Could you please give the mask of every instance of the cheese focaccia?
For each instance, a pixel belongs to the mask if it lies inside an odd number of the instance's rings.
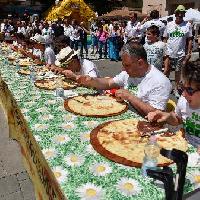
[[[116,162],[126,165],[130,166],[141,167],[143,161],[144,155],[144,150],[145,146],[150,139],[146,137],[140,137],[142,136],[141,132],[137,128],[138,124],[138,120],[132,119],[127,119],[125,120],[119,120],[105,123],[95,128],[90,134],[91,138],[91,142],[93,146],[99,153],[108,158]],[[164,148],[170,150],[174,148],[186,152],[188,148],[187,141],[183,138],[181,130],[177,132],[169,134],[170,133],[157,135],[157,142],[160,148]],[[159,153],[158,160],[158,166],[164,166],[168,165],[173,162],[160,154]]]
[[[30,70],[28,69],[20,69],[18,72],[19,74],[24,75],[30,75]]]
[[[57,80],[55,79],[45,79],[43,80],[36,80],[35,85],[35,86],[40,88],[42,89],[51,90],[55,90],[57,87]],[[73,81],[66,79],[62,81],[62,87],[65,89],[71,89],[77,87],[77,83]]]
[[[105,117],[117,115],[127,110],[127,104],[123,102],[119,102],[114,98],[110,96],[104,95],[81,95],[83,96],[78,96],[70,98],[66,100],[65,101],[65,108],[69,111],[79,115],[95,117]]]

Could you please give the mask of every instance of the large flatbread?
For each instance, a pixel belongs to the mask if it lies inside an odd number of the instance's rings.
[[[105,117],[118,115],[126,111],[128,107],[126,103],[124,102],[119,102],[114,98],[110,96],[104,95],[80,95],[82,96],[78,96],[70,98],[66,100],[64,105],[66,110],[67,110],[73,113],[84,116],[97,117]]]
[[[30,75],[30,70],[28,69],[20,69],[18,72],[19,74],[24,75]]]
[[[19,66],[23,67],[27,67],[32,65],[32,62],[28,59],[20,59],[19,62]]]
[[[141,167],[143,161],[144,155],[144,148],[149,139],[149,138],[145,137],[141,137],[141,134],[138,129],[138,120],[132,119],[125,119],[127,120],[122,120],[107,122],[97,127],[91,132],[90,136],[90,140],[95,150],[101,154],[109,159],[118,163],[123,164],[128,166]],[[170,133],[157,135],[157,142],[160,147],[165,149],[172,150],[173,148],[181,150],[186,152],[188,148],[187,142],[183,136],[183,132],[180,130],[174,134]],[[173,162],[160,154],[157,159],[158,159],[158,166],[167,166]]]
[[[36,80],[35,82],[35,86],[41,89],[51,90],[55,90],[57,87],[57,82],[56,78],[51,78],[53,79]],[[76,82],[66,79],[62,81],[62,88],[67,90],[68,89],[76,88],[79,85]]]
[[[30,69],[28,68],[21,68],[18,72],[19,74],[24,75],[30,75]],[[38,75],[40,75],[40,73],[44,72],[44,73],[49,71],[48,68],[44,67],[42,68],[40,68],[36,69],[37,76]]]

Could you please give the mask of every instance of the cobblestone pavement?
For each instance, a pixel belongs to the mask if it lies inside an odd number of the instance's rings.
[[[9,139],[9,135],[7,122],[4,115],[2,108],[0,106],[0,200],[33,200],[35,199],[33,186],[31,181],[22,163],[19,145],[16,141]],[[107,76],[112,77],[121,71],[121,62],[110,61],[109,59],[104,59],[98,60],[98,55],[89,55],[89,58],[95,62],[99,70],[102,77]],[[190,200],[195,200],[200,199],[200,192],[193,195],[194,196],[186,199]],[[172,80],[173,78],[173,72],[172,74]],[[195,60],[196,58],[196,54],[194,59]]]

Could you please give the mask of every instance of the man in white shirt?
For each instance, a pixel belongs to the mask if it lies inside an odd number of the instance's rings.
[[[160,21],[159,18],[159,11],[155,10],[153,10],[152,12],[151,10],[150,17],[151,20],[147,21],[147,18],[146,18],[142,21],[140,25],[140,30],[142,31],[143,35],[149,27],[153,25],[157,26],[159,29],[160,33],[160,37],[164,36],[163,35],[163,33],[165,29],[165,24]]]
[[[183,18],[185,15],[185,8],[183,5],[179,5],[175,11],[175,17],[176,17],[175,21],[170,22],[168,23],[163,35],[167,43],[167,57],[165,61],[165,67],[164,74],[168,76],[169,76],[171,70],[171,66],[175,68],[175,80],[176,84],[175,95],[177,94],[177,90],[180,79],[180,73],[183,62],[187,62],[190,59],[192,51],[192,30],[190,24],[184,21]],[[188,40],[187,55],[186,52],[186,41]]]
[[[53,44],[52,36],[48,35],[44,36],[43,35],[45,42],[45,46],[44,57],[47,67],[51,65],[54,65],[55,64],[56,56],[55,58],[55,53],[53,49],[52,42]]]
[[[165,110],[166,104],[168,100],[171,89],[171,84],[168,78],[161,72],[153,66],[147,63],[147,55],[142,45],[132,42],[128,42],[122,49],[122,62],[124,70],[119,74],[113,78],[93,78],[86,76],[76,80],[86,86],[93,87],[97,89],[107,89],[118,88],[115,95],[119,98],[127,101],[141,114],[145,116],[150,112],[156,110],[156,109]],[[133,88],[134,92],[130,92]],[[118,89],[123,88],[125,89]]]
[[[70,38],[70,47],[76,51],[78,50],[78,44],[80,39],[80,35],[79,31],[80,27],[78,25],[76,20],[74,18],[71,22]]]
[[[54,33],[54,32],[51,27],[48,23],[49,22],[44,22],[44,28],[42,30],[42,36],[49,35],[53,35]]]
[[[138,14],[135,13],[131,14],[131,19],[132,20],[128,21],[127,25],[125,29],[126,29],[125,34],[125,36],[129,42],[131,40],[137,41],[140,41],[141,37],[141,32],[139,28],[140,26],[140,21],[139,23],[137,19],[137,15]]]
[[[78,51],[76,51],[70,48],[71,47],[66,47],[60,51],[58,55],[56,55],[56,60],[55,64],[56,66],[51,67],[51,70],[57,73],[61,73],[67,77],[68,78],[75,80],[79,78],[83,75],[84,76],[86,75],[92,77],[99,77],[99,74],[95,64],[92,62],[86,59],[80,59],[78,56]]]

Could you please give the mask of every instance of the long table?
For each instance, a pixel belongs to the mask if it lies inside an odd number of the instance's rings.
[[[129,167],[110,161],[96,152],[91,145],[89,139],[89,134],[92,129],[98,125],[104,122],[116,119],[122,119],[133,118],[142,119],[139,115],[129,110],[125,113],[118,116],[105,118],[92,118],[73,115],[65,110],[63,104],[63,99],[57,98],[54,91],[41,90],[35,87],[33,83],[30,81],[28,76],[19,75],[16,68],[13,64],[8,62],[5,56],[0,55],[0,70],[1,74],[0,81],[0,102],[8,119],[10,133],[10,137],[18,141],[21,147],[24,164],[33,182],[37,199],[68,199],[72,200],[85,199],[98,199],[113,200],[130,199],[147,200],[151,199],[158,200],[164,199],[164,189],[158,187],[153,183],[151,179],[144,179],[141,175],[141,170],[137,168]],[[186,180],[184,192],[186,193],[194,190],[195,185]],[[73,90],[80,94],[95,92],[90,89],[80,87]],[[188,167],[186,171],[190,174],[199,172],[200,168]],[[190,147],[189,153],[195,152],[194,148]]]

